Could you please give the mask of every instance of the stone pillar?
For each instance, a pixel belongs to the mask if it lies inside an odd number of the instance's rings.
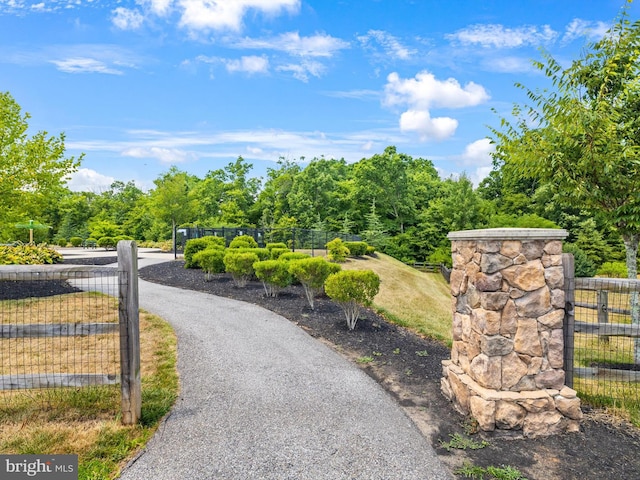
[[[462,414],[473,416],[483,431],[505,430],[519,431],[526,437],[536,437],[578,430],[582,414],[576,392],[564,385],[563,354],[563,325],[565,301],[562,256],[562,241],[567,235],[566,230],[503,228],[453,232],[447,236],[452,242],[453,268],[450,281],[453,316],[453,341],[451,359],[443,361],[442,391]]]

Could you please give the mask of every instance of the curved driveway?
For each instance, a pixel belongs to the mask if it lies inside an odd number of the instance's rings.
[[[178,336],[178,366],[181,388],[180,396],[171,413],[141,455],[122,472],[121,480],[292,479],[385,479],[451,479],[428,442],[383,389],[359,369],[282,317],[258,306],[206,294],[139,281],[140,307],[170,321]]]

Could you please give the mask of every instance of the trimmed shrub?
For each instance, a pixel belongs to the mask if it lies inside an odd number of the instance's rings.
[[[375,256],[376,250],[375,246],[367,245],[366,251],[366,255],[371,256]]]
[[[328,253],[327,257],[332,261],[337,263],[341,263],[345,262],[350,253],[348,249],[340,238],[335,238],[335,239],[327,243],[326,246]]]
[[[275,260],[280,258],[283,254],[289,253],[291,252],[292,254],[291,250],[285,247],[286,248],[274,248],[270,249],[271,255],[271,259]]]
[[[292,276],[289,271],[287,262],[279,260],[265,260],[256,262],[253,266],[256,277],[262,281],[265,291],[266,296],[271,297],[277,297],[280,290],[290,285],[292,281]]]
[[[98,239],[96,244],[99,247],[105,248],[105,250],[114,249],[116,248],[116,243],[117,243],[114,237],[106,236],[105,236]]]
[[[242,247],[244,248],[239,248],[231,249],[235,252],[244,253],[253,253],[257,255],[260,261],[268,260],[271,259],[270,252],[265,248]]]
[[[303,286],[306,297],[311,309],[314,310],[314,297],[321,292],[328,276],[341,270],[341,266],[330,262],[321,257],[314,257],[289,262],[289,271]]]
[[[600,266],[597,271],[597,275],[601,277],[616,278],[627,278],[628,274],[627,268],[625,262],[606,262]]]
[[[63,261],[62,255],[52,248],[45,245],[20,244],[11,246],[0,246],[0,265],[35,265],[59,263]]]
[[[305,253],[299,252],[293,252],[289,251],[282,254],[279,257],[280,260],[289,261],[306,259],[311,257],[310,255]]]
[[[224,246],[220,246],[220,242],[219,237],[208,236],[189,240],[185,244],[184,252],[185,268],[199,268],[197,264],[193,260],[193,256],[198,252],[210,248],[224,248]]]
[[[368,270],[348,271],[344,270],[333,274],[328,277],[325,283],[325,288],[326,294],[340,305],[344,312],[349,330],[354,330],[360,314],[361,305],[370,306],[373,300],[379,290],[380,280],[379,276],[372,271]]]
[[[116,246],[118,242],[122,240],[135,240],[133,237],[125,235],[120,235],[115,237],[116,242]]]
[[[259,261],[258,256],[254,253],[246,252],[246,253],[228,250],[223,258],[225,267],[225,271],[231,274],[235,284],[239,287],[244,287],[248,281],[254,274],[253,264]]]
[[[241,235],[234,238],[229,244],[229,248],[258,248],[258,245],[256,241],[252,236],[248,235]]]
[[[350,253],[350,256],[357,257],[364,256],[367,252],[367,243],[362,241],[353,241],[351,242],[344,242],[344,246],[347,247]]]
[[[205,281],[210,281],[212,274],[225,272],[225,265],[223,259],[226,252],[223,249],[216,246],[212,248],[210,247],[195,253],[192,258],[192,262],[205,272]]]
[[[71,237],[69,241],[73,247],[77,247],[81,246],[83,241],[81,237],[73,236],[75,237]],[[59,242],[58,245],[61,245]],[[66,246],[66,241],[65,244]]]
[[[273,243],[267,243],[264,247],[271,251],[274,249],[284,249],[289,250],[286,244],[282,242],[277,242]]]

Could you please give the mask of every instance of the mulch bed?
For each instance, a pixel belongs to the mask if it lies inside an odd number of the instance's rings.
[[[174,261],[141,268],[140,275],[142,279],[181,288],[195,290],[256,304],[280,314],[356,363],[394,397],[430,441],[443,462],[453,471],[465,463],[486,467],[490,465],[509,465],[518,469],[529,479],[640,480],[640,430],[601,412],[583,408],[585,416],[580,433],[562,435],[538,439],[514,438],[504,435],[475,432],[473,422],[454,411],[451,405],[440,392],[441,360],[450,358],[450,350],[439,342],[419,336],[386,320],[371,310],[365,310],[354,331],[348,331],[342,309],[326,297],[317,298],[314,311],[310,309],[300,286],[287,287],[277,298],[266,297],[261,282],[250,282],[245,288],[237,288],[227,274],[216,275],[211,281],[205,281],[203,272],[184,268],[184,261]],[[447,449],[442,446],[456,433],[470,436],[476,441],[487,440],[490,446],[475,450]]]

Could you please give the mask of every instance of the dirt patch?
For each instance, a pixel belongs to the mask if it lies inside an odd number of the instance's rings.
[[[300,286],[287,287],[278,298],[265,297],[261,282],[251,282],[244,288],[236,287],[228,275],[216,275],[212,281],[206,282],[202,271],[184,269],[181,261],[158,264],[140,269],[142,279],[173,286],[200,291],[256,304],[278,313],[304,329],[308,334],[329,345],[354,362],[379,383],[393,396],[433,445],[443,462],[452,472],[466,462],[483,467],[491,465],[509,465],[519,469],[528,479],[633,480],[640,478],[640,430],[600,412],[586,409],[580,433],[531,440],[475,432],[473,422],[455,412],[440,391],[441,360],[449,358],[449,349],[437,341],[420,337],[405,329],[389,322],[371,310],[365,310],[354,331],[348,331],[342,310],[327,297],[318,298],[314,310],[309,309]],[[490,445],[478,450],[447,450],[441,443],[449,441],[454,434],[469,435],[478,442],[485,439]]]

